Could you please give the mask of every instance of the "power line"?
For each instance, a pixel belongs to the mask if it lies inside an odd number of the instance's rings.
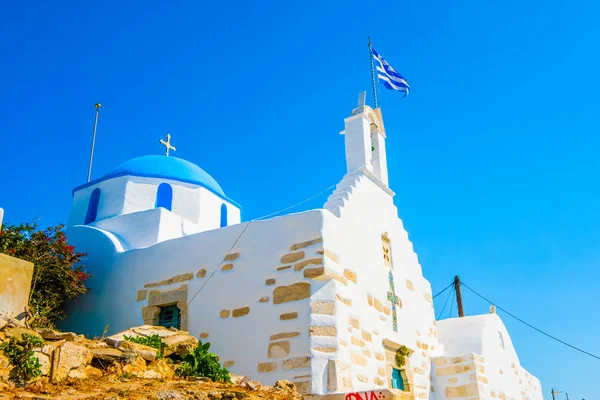
[[[510,316],[527,326],[548,337],[575,350],[600,360],[600,357],[570,344],[560,339],[541,330],[519,318],[486,298],[478,293],[463,282],[460,284],[465,287],[476,295],[505,313]]]
[[[452,300],[452,301],[450,305],[449,317],[447,318],[451,318],[453,306],[456,293],[456,291],[451,291],[452,295],[453,293]]]
[[[335,183],[322,191],[304,200],[293,205],[271,213],[253,219],[248,222],[240,234],[236,239],[226,254],[229,254],[237,244],[252,222],[260,220],[276,215],[293,208],[305,203],[327,192],[336,186],[339,183]],[[189,304],[195,299],[200,292],[208,283],[219,269],[218,265],[212,273],[204,283],[192,297],[188,303]],[[354,170],[349,175],[353,174],[361,168]]]
[[[437,319],[439,320],[441,317],[444,311],[452,293],[452,292],[453,291],[449,292],[445,302],[441,311]],[[446,291],[444,290],[449,289],[447,288],[443,290]]]
[[[454,284],[455,283],[452,283],[449,285],[444,289],[438,293],[434,296],[433,297],[432,299],[434,299],[444,292]]]

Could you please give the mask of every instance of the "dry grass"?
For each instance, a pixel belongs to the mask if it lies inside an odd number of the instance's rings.
[[[47,399],[81,400],[85,399],[102,400],[114,400],[131,399],[136,400],[149,399],[172,400],[183,399],[191,399],[208,400],[219,397],[212,394],[220,394],[229,393],[235,394],[235,399],[256,400],[298,400],[302,399],[301,395],[280,389],[265,386],[255,391],[248,390],[240,386],[229,384],[197,382],[191,382],[179,380],[153,380],[120,378],[115,375],[110,375],[100,379],[78,380],[69,380],[57,385],[48,383],[47,379],[41,379],[23,388],[0,388],[0,399],[34,399],[38,400]]]

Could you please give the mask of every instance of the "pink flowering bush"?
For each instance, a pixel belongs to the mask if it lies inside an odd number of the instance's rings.
[[[29,303],[33,318],[29,323],[34,327],[53,327],[55,322],[66,317],[64,307],[67,301],[76,301],[77,297],[87,292],[85,282],[91,275],[86,272],[80,263],[80,259],[86,254],[76,252],[74,246],[68,244],[64,232],[64,225],[60,224],[43,230],[38,229],[37,222],[15,225],[5,224],[0,232],[0,252],[15,257],[32,262],[34,267]]]

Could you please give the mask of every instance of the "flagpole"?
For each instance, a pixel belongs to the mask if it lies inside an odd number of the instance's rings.
[[[371,70],[372,84],[374,100],[374,107],[376,108],[378,107],[377,96],[375,78],[374,70],[373,55],[371,44],[370,35],[368,38],[368,43],[370,55],[370,64]]]
[[[102,104],[98,103],[94,105],[96,109],[94,125],[92,142],[91,147],[90,157],[89,164],[88,172],[87,181],[89,184],[91,177],[92,164],[93,158],[94,148],[96,136],[97,127],[99,111],[99,110]]]

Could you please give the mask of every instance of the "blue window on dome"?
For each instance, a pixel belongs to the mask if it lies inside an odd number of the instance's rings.
[[[227,208],[226,204],[222,204],[221,209],[220,227],[224,227],[227,226]]]
[[[391,384],[392,388],[403,390],[405,390],[404,382],[403,378],[401,374],[401,371],[395,368],[392,368],[392,373]]]
[[[95,221],[97,217],[98,210],[100,197],[101,192],[99,188],[95,188],[91,193],[87,211],[84,222],[86,225]]]
[[[158,187],[156,197],[155,208],[163,207],[171,212],[172,207],[173,191],[171,185],[165,183],[161,183]]]

